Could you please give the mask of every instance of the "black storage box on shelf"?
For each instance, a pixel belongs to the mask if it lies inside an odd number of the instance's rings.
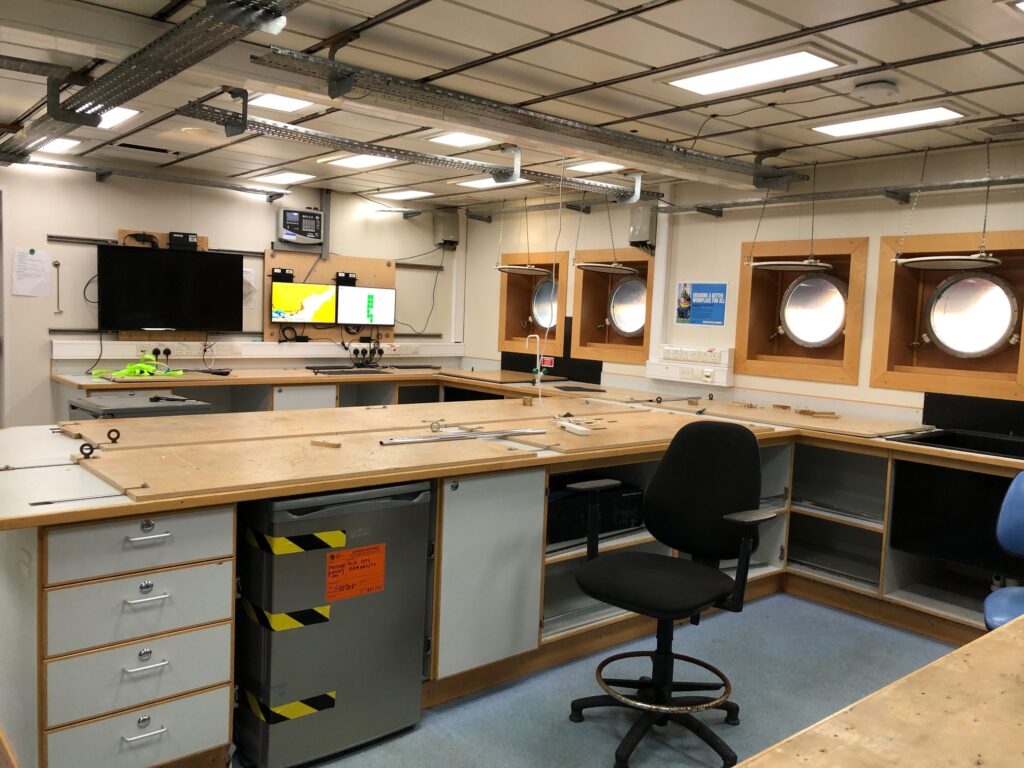
[[[565,487],[575,482],[595,478],[591,473],[572,473],[552,476],[548,497],[547,524],[547,551],[550,554],[586,544],[587,514],[590,494],[571,491]],[[601,516],[599,530],[601,540],[637,531],[643,527],[642,513],[643,489],[623,482],[619,487],[601,493],[600,500]]]

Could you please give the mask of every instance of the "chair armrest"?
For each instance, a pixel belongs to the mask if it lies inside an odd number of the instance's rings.
[[[771,510],[751,509],[724,515],[722,519],[732,523],[743,525],[756,525],[777,517],[777,513]]]

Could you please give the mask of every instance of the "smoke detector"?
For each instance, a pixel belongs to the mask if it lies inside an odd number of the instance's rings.
[[[853,97],[862,99],[866,101],[879,101],[897,96],[899,92],[899,87],[896,81],[883,79],[881,80],[873,80],[855,84],[851,94]]]

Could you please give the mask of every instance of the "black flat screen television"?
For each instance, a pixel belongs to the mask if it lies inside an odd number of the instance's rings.
[[[100,245],[97,250],[97,276],[100,331],[154,329],[170,329],[188,331],[238,332],[242,330],[242,254]]]

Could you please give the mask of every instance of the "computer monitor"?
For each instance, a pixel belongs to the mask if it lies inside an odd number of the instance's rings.
[[[336,285],[300,283],[274,282],[271,285],[271,321],[275,323],[298,323],[335,324],[337,311]]]
[[[99,245],[97,251],[99,329],[106,331],[125,331],[145,329],[164,329],[215,332],[237,332],[242,330],[242,254],[125,246]]]
[[[396,289],[353,286],[338,286],[338,323],[342,325],[363,326],[395,326],[396,296]]]

